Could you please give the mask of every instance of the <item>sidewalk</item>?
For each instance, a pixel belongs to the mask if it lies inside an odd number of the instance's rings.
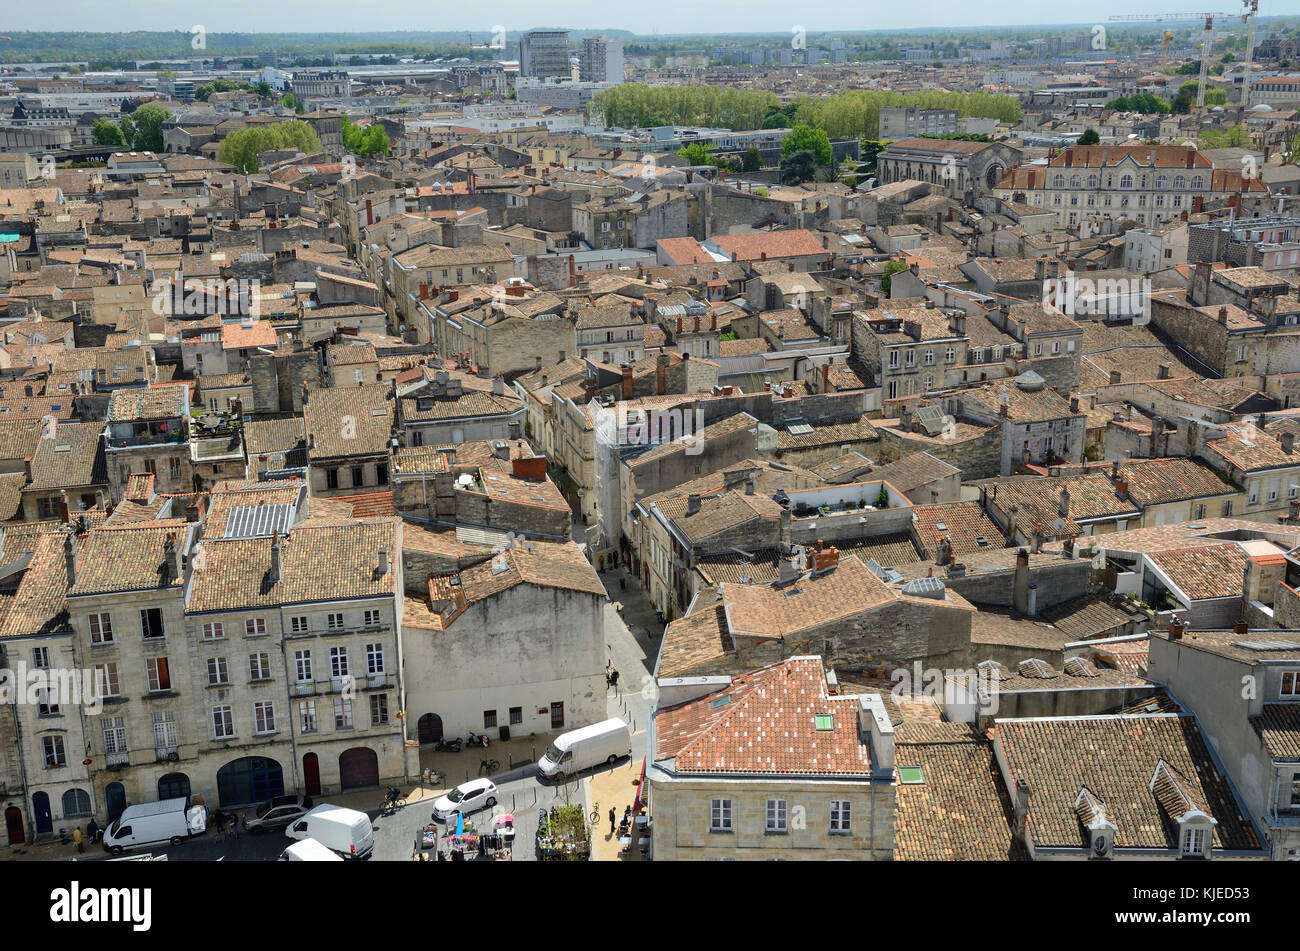
[[[628,762],[617,765],[613,770],[603,770],[589,778],[589,800],[592,804],[599,803],[600,814],[592,847],[592,861],[639,861],[641,857],[637,849],[631,858],[620,856],[621,846],[616,835],[610,836],[608,815],[610,808],[614,808],[616,815],[616,827],[625,810],[633,804],[638,788],[632,783],[639,777],[641,757],[634,757]]]

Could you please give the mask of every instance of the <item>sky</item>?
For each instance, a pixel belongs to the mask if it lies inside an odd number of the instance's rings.
[[[511,35],[540,25],[577,29],[625,29],[641,34],[788,32],[797,24],[809,31],[851,31],[917,27],[1027,25],[1051,23],[1100,23],[1112,14],[1155,13],[1205,6],[1176,0],[1094,0],[1044,5],[1040,0],[917,0],[904,4],[857,0],[722,0],[635,0],[612,3],[608,0],[495,0],[482,4],[461,4],[428,0],[144,0],[48,0],[20,3],[14,0],[0,16],[0,31],[43,30],[69,31],[188,30],[199,24],[210,32],[355,32],[388,30],[489,31],[501,24]],[[1300,0],[1264,0],[1259,11],[1264,17],[1300,14]],[[1219,0],[1211,5],[1237,10],[1241,0]]]

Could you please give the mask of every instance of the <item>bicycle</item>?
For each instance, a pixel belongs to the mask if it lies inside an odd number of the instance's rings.
[[[391,814],[396,812],[403,808],[406,803],[405,797],[394,799],[390,796],[386,794],[381,802],[379,810],[380,814],[385,815]]]
[[[480,761],[479,772],[480,776],[485,771],[490,775],[498,771],[500,767],[500,760],[492,759],[484,759]]]
[[[591,813],[590,814],[590,822],[594,825],[600,821],[600,806],[599,802],[595,802]]]

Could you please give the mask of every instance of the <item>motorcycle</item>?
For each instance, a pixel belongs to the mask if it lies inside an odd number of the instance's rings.
[[[443,739],[438,741],[435,745],[434,750],[440,752],[460,752],[462,749],[462,741],[458,738],[453,739]]]
[[[470,732],[466,739],[466,746],[477,746],[487,748],[490,744],[490,739],[485,735],[477,735]]]

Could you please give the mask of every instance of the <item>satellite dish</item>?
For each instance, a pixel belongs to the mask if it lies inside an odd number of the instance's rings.
[[[1058,531],[1064,530],[1067,526],[1064,520],[1058,517],[1053,524],[1053,528]]]

